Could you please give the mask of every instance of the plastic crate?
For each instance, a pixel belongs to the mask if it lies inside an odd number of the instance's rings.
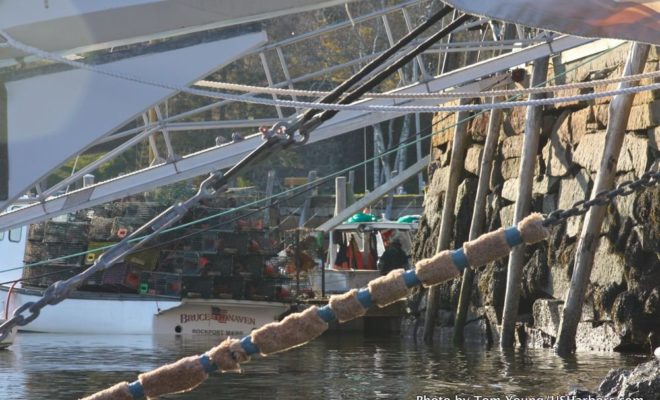
[[[146,294],[164,296],[178,297],[181,295],[182,285],[182,278],[179,274],[159,272],[142,272],[140,275],[139,293]]]

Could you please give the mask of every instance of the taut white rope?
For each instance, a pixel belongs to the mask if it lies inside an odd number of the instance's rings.
[[[53,61],[115,78],[200,96],[270,106],[280,106],[294,108],[309,108],[325,110],[345,110],[375,112],[412,113],[424,112],[428,113],[443,112],[478,111],[489,109],[501,109],[526,106],[539,106],[572,101],[584,101],[621,94],[631,94],[644,91],[660,89],[660,83],[641,86],[629,87],[610,91],[546,99],[467,105],[447,106],[405,106],[389,105],[331,104],[285,100],[273,100],[190,88],[183,86],[154,81],[101,68],[65,58],[27,45],[16,40],[5,32],[0,30],[0,35],[6,39],[9,46],[40,58]]]
[[[504,96],[504,97],[537,93],[557,92],[564,90],[589,88],[623,82],[638,81],[643,79],[660,77],[660,70],[646,73],[582,82],[573,83],[551,86],[517,89],[495,90],[480,92],[461,92],[415,93],[366,93],[363,97],[377,98],[410,99],[463,98]],[[289,96],[321,97],[331,92],[324,91],[317,91],[246,85],[214,81],[202,80],[195,83],[195,86],[217,89],[232,90],[251,93],[270,94]]]

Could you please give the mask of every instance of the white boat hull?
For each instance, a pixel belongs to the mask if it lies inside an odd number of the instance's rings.
[[[245,336],[253,329],[275,320],[290,307],[283,303],[214,299],[210,300],[198,299],[188,299],[176,300],[160,298],[140,298],[136,296],[126,296],[98,294],[98,297],[67,299],[57,305],[44,307],[38,318],[25,327],[21,327],[22,331],[77,334],[176,334],[202,336]],[[13,292],[9,304],[10,313],[25,303],[38,300],[41,296],[33,291],[20,289]],[[0,297],[6,298],[7,287],[0,287]]]
[[[361,288],[366,286],[370,281],[379,277],[381,273],[377,270],[345,270],[325,269],[325,293],[343,293],[355,288]],[[323,284],[322,270],[318,269],[314,269],[311,273],[311,283],[314,291],[321,291]]]

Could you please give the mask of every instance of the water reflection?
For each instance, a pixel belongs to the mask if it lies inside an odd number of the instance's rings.
[[[367,338],[357,335],[328,335],[294,351],[254,360],[243,365],[245,373],[214,376],[193,392],[167,397],[173,399],[236,399],[245,400],[269,398],[291,400],[316,398],[323,399],[415,399],[419,396],[473,398],[477,395],[500,397],[509,394],[520,396],[536,396],[564,393],[576,386],[593,390],[610,368],[637,365],[645,358],[615,354],[586,354],[565,358],[556,357],[551,350],[490,350],[480,346],[458,348],[417,344],[397,338]],[[139,336],[89,336],[22,334],[10,351],[0,351],[0,399],[66,399],[77,398],[124,380],[133,381],[137,374],[184,356],[204,352],[214,344],[211,339]]]

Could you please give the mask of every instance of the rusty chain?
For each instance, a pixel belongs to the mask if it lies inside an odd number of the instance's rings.
[[[602,191],[589,200],[581,200],[573,204],[571,208],[565,210],[561,209],[556,210],[548,214],[542,224],[547,227],[557,225],[561,223],[570,217],[582,215],[586,214],[589,209],[594,206],[601,206],[609,204],[617,197],[623,197],[660,183],[660,171],[649,170],[638,179],[634,181],[629,180],[622,182],[614,189]]]

